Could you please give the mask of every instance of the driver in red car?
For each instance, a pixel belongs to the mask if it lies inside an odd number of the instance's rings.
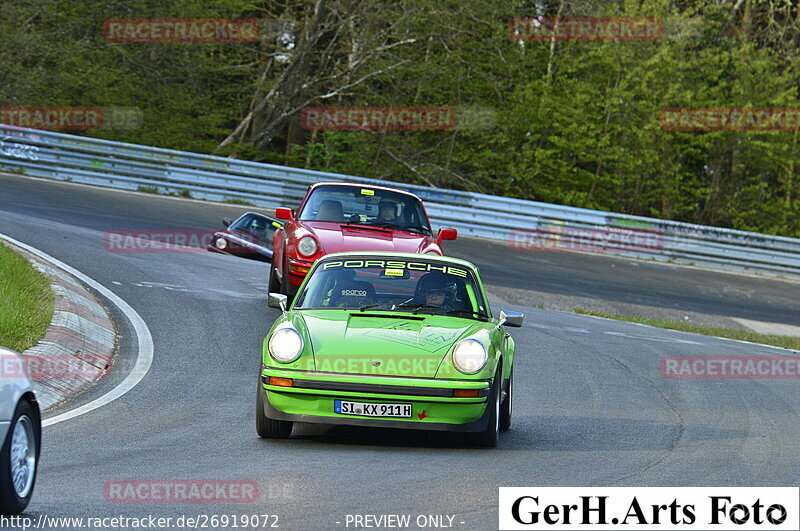
[[[382,223],[399,223],[398,214],[399,206],[396,202],[388,200],[381,200],[379,203],[378,215],[375,222]]]

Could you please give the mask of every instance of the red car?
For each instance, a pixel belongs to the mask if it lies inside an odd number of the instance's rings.
[[[432,233],[429,219],[420,198],[411,193],[385,187],[345,183],[322,182],[311,186],[297,211],[287,208],[276,208],[276,217],[286,222],[274,232],[273,257],[269,280],[269,292],[279,292],[293,297],[315,260],[329,253],[348,251],[395,251],[442,255],[441,241],[457,239],[457,230],[449,228],[441,229],[435,238]]]

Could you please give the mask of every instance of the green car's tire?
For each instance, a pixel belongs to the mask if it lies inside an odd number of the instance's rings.
[[[499,439],[500,422],[500,402],[502,386],[502,379],[499,371],[494,380],[494,384],[487,406],[489,410],[487,426],[485,430],[481,432],[469,433],[465,434],[467,443],[472,446],[485,447],[496,447]]]
[[[264,412],[265,398],[266,400],[265,391],[259,381],[257,392],[256,417],[256,430],[258,435],[262,438],[288,438],[292,432],[293,422],[289,421],[274,420],[267,417]]]
[[[21,399],[17,406],[0,453],[0,514],[20,514],[27,506],[33,493],[38,465],[40,443],[39,416],[36,410],[26,399]]]
[[[269,286],[268,293],[280,293],[281,288],[281,284],[277,277],[277,275],[274,264],[273,262],[270,267],[269,280]]]
[[[506,396],[501,405],[500,410],[500,415],[499,424],[500,430],[504,431],[509,429],[511,425],[512,419],[513,393],[513,367],[509,376]]]

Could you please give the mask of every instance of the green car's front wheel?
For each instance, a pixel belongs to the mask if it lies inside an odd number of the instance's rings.
[[[288,438],[292,432],[293,422],[270,419],[264,414],[264,409],[266,397],[266,393],[259,381],[257,392],[256,411],[256,430],[259,436],[263,438]]]
[[[474,446],[487,447],[496,447],[499,439],[500,423],[500,418],[501,414],[500,407],[502,388],[502,378],[499,371],[494,380],[494,384],[488,400],[487,407],[488,412],[487,425],[484,431],[465,434],[467,443]]]

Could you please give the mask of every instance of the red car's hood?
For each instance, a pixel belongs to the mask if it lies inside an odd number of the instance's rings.
[[[317,238],[323,250],[327,254],[344,251],[382,251],[419,252],[431,242],[432,238],[429,236],[396,230],[354,225],[344,225],[332,222],[312,221],[304,221],[298,223],[314,234]]]

